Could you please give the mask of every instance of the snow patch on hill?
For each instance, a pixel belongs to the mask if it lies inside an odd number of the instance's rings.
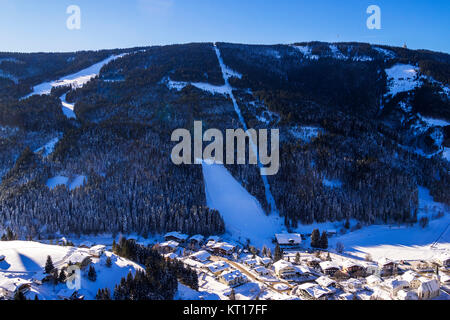
[[[74,112],[74,104],[68,103],[66,100],[66,95],[68,94],[63,94],[60,98],[62,105],[62,110],[65,116],[69,119],[76,119],[76,116]]]
[[[101,258],[92,257],[89,253],[89,249],[48,245],[35,242],[17,241],[0,242],[0,252],[7,257],[4,261],[0,263],[0,288],[11,289],[15,289],[18,284],[30,283],[31,287],[30,292],[26,294],[29,299],[34,299],[35,294],[42,300],[58,300],[70,297],[74,290],[69,288],[64,284],[60,284],[56,286],[52,284],[47,284],[39,285],[35,280],[41,280],[46,276],[43,272],[48,255],[51,255],[55,268],[59,269],[67,265],[69,261],[73,262],[77,262],[81,261],[85,258],[90,257],[97,274],[97,280],[94,282],[88,280],[86,270],[81,272],[81,288],[79,294],[84,295],[86,300],[93,300],[98,290],[102,288],[109,288],[112,292],[116,284],[118,284],[122,278],[127,276],[130,271],[133,275],[138,270],[143,270],[142,267],[135,263],[117,256],[107,251]],[[106,257],[111,257],[112,265],[109,269],[106,265]]]
[[[394,96],[401,92],[405,92],[413,90],[421,85],[418,75],[419,69],[415,66],[404,64],[397,64],[392,67],[385,70],[388,78],[388,86],[389,90],[386,96]]]
[[[62,176],[58,176],[48,179],[46,183],[47,187],[51,189],[52,190],[59,186],[64,186],[68,188],[71,191],[83,186],[86,182],[87,180],[86,176],[82,175],[77,175],[71,178],[70,178]]]
[[[290,132],[296,139],[300,139],[304,142],[308,143],[312,141],[312,139],[316,138],[325,131],[321,128],[319,127],[303,126],[299,126],[301,127],[296,127],[291,129]]]
[[[46,157],[53,153],[54,149],[60,138],[58,136],[50,141],[42,147],[34,151],[34,153],[42,153],[42,156]]]

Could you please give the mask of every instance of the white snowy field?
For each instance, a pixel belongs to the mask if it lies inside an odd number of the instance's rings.
[[[127,54],[123,54],[119,55],[115,55],[108,58],[76,73],[66,76],[58,80],[44,83],[38,85],[33,88],[33,92],[23,98],[27,98],[34,95],[46,95],[50,94],[52,88],[62,86],[70,86],[76,88],[81,87],[92,79],[99,75],[100,71],[102,67],[114,60],[122,57]]]
[[[420,81],[418,77],[418,68],[414,66],[405,64],[397,64],[392,67],[385,70],[388,78],[389,91],[386,95],[394,96],[399,93],[404,92],[410,91],[420,86]]]
[[[64,93],[60,98],[62,105],[62,109],[65,116],[69,119],[76,119],[76,116],[74,112],[74,104],[68,103],[66,100],[66,95],[68,94]]]
[[[210,208],[218,210],[224,219],[227,232],[236,240],[245,243],[247,239],[250,239],[253,245],[260,247],[265,244],[270,245],[275,234],[281,232],[284,228],[282,219],[277,215],[273,214],[269,216],[266,215],[258,201],[241,186],[227,170],[224,166],[216,164],[211,165],[203,163],[203,171],[207,203]]]
[[[369,253],[375,261],[384,257],[396,260],[403,260],[432,259],[444,253],[450,253],[450,213],[449,208],[442,204],[434,201],[426,188],[419,187],[419,209],[418,218],[427,217],[430,219],[429,226],[424,229],[420,227],[418,223],[412,227],[404,226],[372,225],[356,231],[330,239],[329,243],[331,248],[335,248],[337,243],[341,242],[348,253],[363,258]],[[433,218],[433,215],[437,215],[440,211],[445,215],[438,219]]]
[[[55,268],[60,268],[70,262],[80,262],[85,258],[90,256],[88,249],[41,244],[36,242],[18,241],[11,241],[9,242],[0,242],[0,253],[6,257],[5,261],[0,262],[0,288],[14,288],[15,285],[28,282],[31,283],[35,280],[40,280],[45,276],[43,272],[48,255],[51,255]],[[80,294],[85,296],[87,300],[95,299],[96,292],[102,288],[108,288],[112,291],[117,283],[119,283],[122,277],[126,277],[129,272],[134,274],[138,270],[142,270],[142,267],[135,263],[117,256],[107,251],[101,258],[91,258],[97,274],[97,279],[94,283],[87,278],[85,271],[82,271]],[[33,299],[36,294],[42,300],[50,300],[61,299],[65,297],[69,297],[76,290],[68,288],[65,284],[60,284],[56,286],[49,284],[40,285],[32,284],[31,291],[27,294],[29,298]],[[112,265],[110,268],[106,266],[106,257],[111,257]]]

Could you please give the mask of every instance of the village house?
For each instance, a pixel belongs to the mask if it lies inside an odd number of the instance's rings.
[[[317,284],[311,283],[305,283],[301,285],[300,285],[293,290],[293,293],[306,299],[313,300],[327,300],[329,296],[333,295],[333,291],[328,290],[324,288]]]
[[[195,235],[191,237],[190,237],[188,241],[188,245],[192,248],[196,248],[200,247],[203,243],[204,241],[204,237],[201,235]]]
[[[263,266],[258,266],[253,269],[257,274],[261,276],[265,276],[269,275],[270,271],[266,268]]]
[[[292,263],[288,262],[284,260],[279,260],[279,261],[273,264],[273,266],[275,270],[276,275],[284,279],[292,278],[296,276],[297,276],[297,272]]]
[[[418,289],[417,292],[419,299],[423,300],[427,300],[435,298],[439,296],[440,294],[440,284],[438,280],[434,279],[420,278],[421,284]]]
[[[67,239],[64,237],[60,238],[57,242],[57,245],[62,246],[66,246],[68,243]]]
[[[264,258],[258,257],[257,258],[258,262],[261,266],[268,267],[272,264],[272,259],[267,257],[262,257]]]
[[[418,274],[412,270],[409,270],[402,275],[402,279],[408,282],[409,283],[409,287],[413,289],[418,289],[421,284],[420,278],[419,274]]]
[[[174,241],[179,243],[185,243],[189,237],[190,236],[177,232],[169,232],[171,233],[167,233],[164,237],[166,242],[170,241]]]
[[[320,267],[322,271],[325,275],[332,276],[338,271],[340,270],[339,266],[333,262],[329,261],[325,261],[320,263]]]
[[[99,258],[104,254],[106,250],[106,246],[102,245],[96,245],[98,246],[94,246],[89,249],[89,255],[91,255],[93,257]]]
[[[257,260],[255,259],[248,259],[243,262],[244,264],[245,265],[251,268],[255,267],[257,264]]]
[[[380,269],[377,263],[368,261],[362,261],[361,264],[363,265],[365,272],[366,276],[375,275],[380,275]]]
[[[371,275],[367,277],[366,278],[366,283],[370,286],[376,286],[380,285],[383,281],[382,278],[376,275]]]
[[[219,280],[221,282],[233,288],[239,286],[248,282],[247,277],[244,275],[238,270],[234,270],[230,272],[224,272],[220,275]]]
[[[295,249],[299,249],[302,242],[302,239],[300,234],[277,234],[275,235],[277,243],[282,249],[290,250]]]
[[[382,258],[379,262],[378,260],[378,265],[383,275],[392,275],[396,273],[397,271],[397,263],[391,260],[386,258]]]
[[[365,268],[360,264],[356,262],[350,260],[346,260],[343,264],[343,271],[351,275],[358,274],[359,274],[363,275],[365,272]]]
[[[237,247],[233,245],[225,242],[218,242],[220,243],[215,243],[210,249],[214,254],[224,256],[228,256],[232,255],[236,248]]]
[[[230,268],[230,265],[227,263],[222,261],[218,261],[205,265],[203,268],[210,272],[214,275],[217,276],[219,275]]]
[[[399,279],[392,279],[385,281],[382,285],[390,294],[391,298],[392,298],[396,297],[399,291],[402,290],[409,288],[409,283],[403,280]]]
[[[166,241],[168,242],[164,242],[155,246],[155,248],[159,253],[164,254],[173,253],[177,251],[179,247],[179,243],[175,241]]]
[[[191,255],[190,257],[194,260],[204,263],[205,262],[210,260],[211,254],[204,250],[197,252]]]
[[[318,258],[314,257],[309,257],[306,261],[307,266],[315,269],[319,269],[320,267],[320,263],[323,261]]]
[[[173,253],[169,253],[164,255],[165,259],[170,261],[174,261],[179,258],[177,254]]]
[[[350,291],[357,291],[362,289],[363,287],[363,283],[360,281],[356,279],[350,279],[346,281],[341,283],[341,286],[346,289]]]
[[[326,276],[323,276],[315,280],[319,285],[325,288],[334,287],[336,287],[337,284],[336,281],[335,281],[330,278]]]

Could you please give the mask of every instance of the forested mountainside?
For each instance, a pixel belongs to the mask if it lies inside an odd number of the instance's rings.
[[[247,126],[251,128],[279,128],[281,137],[280,172],[268,179],[277,208],[289,228],[298,224],[355,218],[364,223],[415,222],[418,204],[418,185],[428,188],[436,201],[450,204],[449,148],[450,120],[449,90],[450,78],[450,54],[356,43],[333,44],[314,42],[271,46],[212,43],[177,45],[67,54],[28,54],[0,53],[0,225],[10,227],[22,236],[41,237],[58,233],[137,233],[144,235],[176,230],[191,234],[220,234],[226,229],[220,213],[207,207],[201,166],[175,166],[170,160],[172,131],[178,128],[192,129],[195,120],[202,120],[204,129],[243,128],[230,97],[221,89],[225,84],[216,49],[227,67],[230,84]],[[270,212],[258,166],[226,166],[233,176]],[[115,55],[116,59],[106,62],[97,75],[82,83],[58,81]],[[46,95],[30,95],[41,82],[57,81]],[[66,105],[73,106],[74,116],[67,116]],[[65,181],[56,188],[50,181]]]

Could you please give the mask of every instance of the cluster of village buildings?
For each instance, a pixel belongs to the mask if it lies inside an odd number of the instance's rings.
[[[298,234],[283,234],[275,235],[274,240],[283,251],[282,259],[275,261],[270,257],[252,253],[243,245],[226,242],[217,237],[204,238],[201,234],[191,237],[177,232],[172,232],[165,235],[166,241],[155,246],[168,259],[179,259],[198,269],[199,273],[207,273],[220,282],[232,288],[236,288],[249,282],[260,282],[268,289],[282,292],[290,296],[302,299],[323,300],[413,300],[450,299],[450,254],[442,254],[431,261],[395,261],[384,258],[378,261],[361,260],[356,257],[333,253],[302,250],[302,236]],[[188,263],[195,260],[196,264]]]
[[[165,235],[164,242],[158,243],[153,247],[167,259],[182,261],[193,268],[200,274],[207,275],[212,279],[228,287],[232,290],[251,282],[259,283],[265,289],[280,293],[293,299],[328,300],[415,300],[450,299],[450,257],[449,253],[439,255],[431,261],[395,261],[384,258],[378,261],[361,260],[356,257],[323,251],[315,251],[302,248],[302,236],[298,234],[279,234],[274,236],[274,241],[281,249],[283,253],[275,262],[272,253],[256,252],[245,245],[223,241],[219,236],[213,236],[206,238],[201,235],[190,236],[177,232],[172,232]],[[11,298],[19,291],[26,294],[35,283],[18,278],[13,281],[8,277],[8,282],[0,283],[0,297]],[[84,253],[70,263],[79,264],[83,269],[92,258],[101,258],[107,247],[101,245],[80,248]],[[0,254],[0,263],[5,262],[6,257]],[[61,298],[68,298],[62,294]]]

